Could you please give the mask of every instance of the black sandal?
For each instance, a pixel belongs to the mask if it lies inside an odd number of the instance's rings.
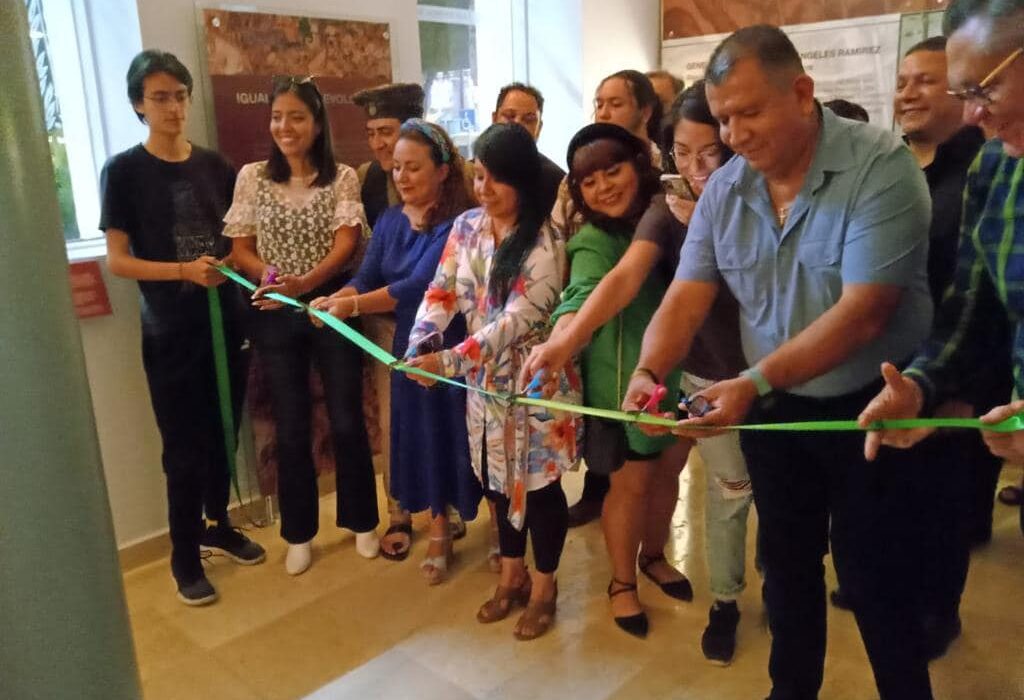
[[[642,612],[628,616],[613,616],[613,620],[620,629],[637,638],[644,639],[649,633],[649,622],[645,612]],[[608,585],[607,592],[609,600],[620,594],[637,591],[637,583],[623,582],[613,577]],[[612,590],[618,585],[618,590]]]
[[[686,602],[693,601],[693,592],[691,584],[684,574],[681,580],[665,582],[659,581],[650,571],[650,567],[657,562],[666,561],[662,552],[656,555],[645,555],[641,553],[638,558],[638,568],[646,577],[658,585],[662,592],[674,599]]]
[[[383,536],[385,538],[392,534],[401,533],[405,534],[408,538],[409,542],[405,547],[394,552],[388,551],[383,542],[380,551],[380,555],[386,559],[393,561],[401,561],[407,558],[411,549],[412,541],[412,521],[390,525]]]

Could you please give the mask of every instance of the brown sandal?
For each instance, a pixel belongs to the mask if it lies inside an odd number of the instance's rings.
[[[527,573],[524,583],[517,587],[497,586],[493,596],[480,607],[477,613],[478,622],[485,624],[501,621],[508,617],[515,604],[524,605],[528,603],[532,588],[531,579]]]
[[[549,601],[535,602],[529,602],[525,610],[517,622],[513,632],[516,639],[523,641],[529,641],[543,636],[552,626],[556,614],[558,591],[556,581],[553,598]]]

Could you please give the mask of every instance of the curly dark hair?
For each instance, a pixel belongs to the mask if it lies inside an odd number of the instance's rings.
[[[438,199],[425,215],[421,225],[425,228],[431,228],[453,218],[476,205],[466,185],[465,173],[466,163],[445,130],[436,124],[428,122],[420,122],[424,128],[430,129],[444,144],[443,149],[437,141],[426,134],[418,127],[406,122],[401,126],[399,140],[405,139],[428,146],[432,162],[437,166],[447,165],[449,169],[448,174],[441,185]]]

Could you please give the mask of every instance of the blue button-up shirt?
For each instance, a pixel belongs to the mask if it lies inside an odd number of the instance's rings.
[[[893,134],[873,126],[839,118],[826,109],[821,112],[822,127],[812,164],[783,228],[778,225],[764,177],[752,169],[744,158],[736,156],[713,175],[701,197],[682,249],[676,279],[707,282],[724,281],[739,302],[741,334],[746,358],[751,366],[797,335],[838,302],[845,284],[900,285],[904,290],[899,305],[884,332],[834,369],[788,391],[795,394],[823,398],[854,392],[879,377],[880,362],[906,360],[928,333],[933,315],[926,270],[931,203],[925,177],[907,147]]]

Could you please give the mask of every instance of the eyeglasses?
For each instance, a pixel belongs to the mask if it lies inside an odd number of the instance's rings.
[[[173,104],[182,105],[186,104],[190,98],[190,94],[186,89],[174,92],[157,92],[150,95],[144,95],[142,99],[148,100],[160,108],[166,108]]]
[[[685,153],[680,152],[680,144],[674,144],[671,155],[678,168],[684,168],[689,166],[693,162],[698,161],[705,166],[717,165],[714,161],[721,157],[721,149],[717,146],[710,146],[694,154],[689,152]]]
[[[1024,53],[1024,47],[1015,50],[998,65],[976,85],[957,90],[947,90],[948,94],[966,102],[976,102],[984,106],[989,106],[993,104],[992,91],[994,87],[993,83],[997,77]]]

